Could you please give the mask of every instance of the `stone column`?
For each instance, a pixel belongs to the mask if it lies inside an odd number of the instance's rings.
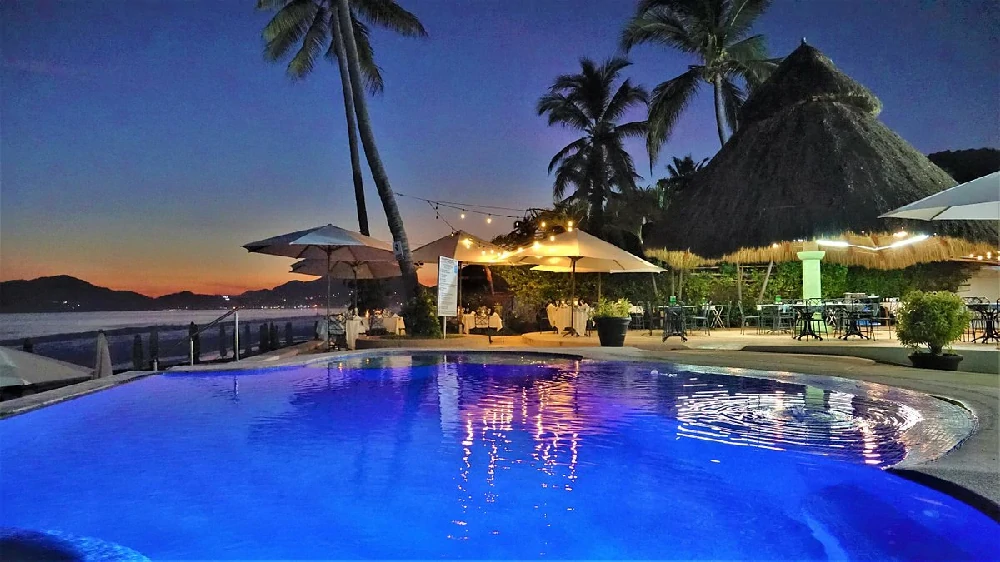
[[[798,252],[797,256],[802,262],[802,299],[818,298],[822,298],[821,281],[821,260],[825,255],[825,251],[807,250]]]

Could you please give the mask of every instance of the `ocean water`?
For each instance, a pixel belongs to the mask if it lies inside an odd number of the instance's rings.
[[[114,311],[92,312],[24,313],[0,314],[0,341],[19,341],[26,337],[37,338],[44,336],[50,336],[122,329],[158,326],[185,326],[192,321],[199,325],[207,324],[225,313],[225,310],[168,310],[166,311]],[[240,319],[252,322],[297,317],[321,317],[325,309],[248,309],[240,311]]]
[[[941,418],[969,416],[960,408],[916,393],[886,394],[885,387],[850,382],[841,390],[657,364],[612,364],[494,354],[424,355],[365,358],[294,368],[218,373],[171,373],[152,377],[0,421],[4,476],[0,481],[0,527],[30,533],[87,538],[156,559],[313,559],[352,558],[579,559],[988,560],[997,556],[999,525],[956,499],[879,470],[923,449],[919,438],[954,442],[962,437],[960,423],[945,431],[924,427]]]
[[[96,330],[104,330],[108,335],[112,359],[115,369],[131,368],[133,337],[138,333],[142,337],[145,355],[149,355],[149,329],[154,326],[159,327],[160,358],[162,362],[181,362],[189,353],[186,341],[188,324],[192,321],[202,327],[224,314],[225,310],[171,310],[162,311],[63,312],[59,313],[24,313],[0,314],[0,342],[19,348],[24,338],[33,338],[34,353],[91,368],[94,368],[96,353]],[[243,325],[250,324],[253,346],[257,346],[259,338],[259,324],[266,322],[275,322],[283,342],[285,337],[285,323],[291,321],[293,325],[293,334],[297,341],[303,341],[312,337],[314,322],[320,318],[325,309],[246,309],[239,312],[241,328],[240,339],[244,337]],[[200,336],[204,360],[219,357],[219,330],[213,327]],[[226,320],[228,354],[232,354],[233,317]]]

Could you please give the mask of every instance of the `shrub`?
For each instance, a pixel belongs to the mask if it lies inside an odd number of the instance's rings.
[[[940,354],[943,348],[960,338],[971,319],[971,315],[958,295],[948,292],[927,292],[915,291],[906,296],[897,314],[897,336],[900,342],[915,349],[922,344],[927,346],[932,354]]]
[[[628,318],[630,309],[632,305],[627,299],[623,298],[612,301],[612,300],[601,298],[595,308],[593,315],[595,318],[602,317],[607,317]]]
[[[428,337],[435,337],[440,338],[442,334],[434,297],[431,292],[421,287],[418,291],[417,295],[404,305],[401,312],[404,318],[407,335],[411,336]]]

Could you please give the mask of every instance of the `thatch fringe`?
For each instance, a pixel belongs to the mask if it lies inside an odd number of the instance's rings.
[[[704,266],[715,265],[720,260],[709,260],[688,251],[674,251],[663,249],[647,249],[643,252],[647,257],[651,257],[656,259],[671,269],[678,270],[687,270]]]

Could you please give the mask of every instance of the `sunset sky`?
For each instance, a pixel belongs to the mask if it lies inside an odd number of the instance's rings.
[[[0,2],[2,104],[0,118],[0,279],[9,280],[67,273],[103,286],[157,295],[180,290],[229,294],[290,281],[289,259],[248,254],[240,245],[260,238],[328,223],[357,229],[337,65],[324,62],[306,82],[291,82],[283,67],[263,61],[260,31],[270,16],[253,10],[254,1],[122,0]],[[580,56],[602,59],[615,54],[622,25],[634,8],[633,0],[398,0],[421,18],[431,37],[419,41],[374,33],[375,54],[386,79],[385,93],[369,102],[376,136],[394,189],[405,194],[522,209],[551,205],[551,180],[545,168],[553,154],[575,136],[571,132],[550,128],[534,111],[535,103],[557,74],[577,71]],[[882,121],[923,152],[998,146],[999,11],[995,1],[863,0],[777,0],[755,29],[768,37],[772,54],[787,55],[804,37],[883,101]],[[709,90],[705,89],[681,121],[662,155],[709,157],[719,150]],[[662,48],[640,46],[626,75],[649,88],[686,70],[691,58]],[[413,247],[451,231],[424,202],[399,199]],[[510,229],[511,219],[458,218],[457,212],[443,212],[450,222],[485,238]],[[365,177],[373,236],[390,239],[372,181]],[[648,182],[648,160],[638,143],[633,153]],[[660,164],[652,179],[666,174]]]

